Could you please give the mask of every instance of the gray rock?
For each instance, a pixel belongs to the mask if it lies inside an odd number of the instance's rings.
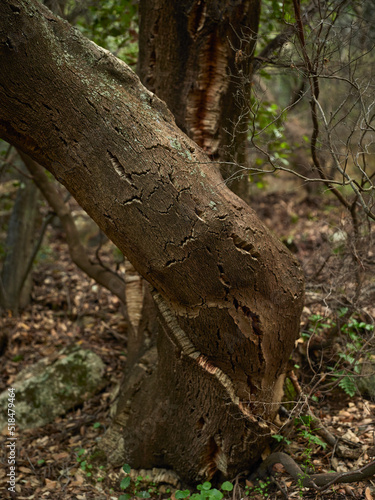
[[[51,422],[58,416],[62,415],[75,406],[80,404],[101,390],[105,386],[104,374],[105,366],[100,357],[91,351],[74,346],[60,350],[53,363],[49,360],[42,360],[30,367],[20,372],[12,386],[15,391],[15,416],[17,429],[22,429],[39,427]],[[0,432],[8,423],[8,389],[0,395]]]

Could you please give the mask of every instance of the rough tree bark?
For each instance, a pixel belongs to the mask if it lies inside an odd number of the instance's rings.
[[[126,461],[136,468],[172,466],[184,479],[194,480],[219,474],[228,477],[252,466],[258,459],[270,435],[270,425],[278,407],[283,372],[298,333],[303,297],[303,280],[300,268],[289,252],[262,224],[248,206],[226,188],[204,152],[178,129],[166,105],[146,89],[127,66],[89,41],[35,0],[6,0],[0,4],[0,54],[2,70],[0,74],[0,136],[15,145],[51,171],[129,259],[139,273],[149,282],[158,310],[160,325],[156,348],[148,350],[129,375],[133,382],[125,385],[117,415],[105,441],[110,461],[121,466]]]
[[[232,163],[246,164],[248,116],[250,97],[253,57],[258,29],[260,10],[260,0],[177,0],[173,2],[166,0],[141,0],[140,5],[140,29],[138,73],[143,84],[165,102],[174,115],[178,126],[214,159],[221,162],[221,169],[226,177],[234,175],[229,184],[238,194],[246,196],[246,184],[241,183],[241,170]]]

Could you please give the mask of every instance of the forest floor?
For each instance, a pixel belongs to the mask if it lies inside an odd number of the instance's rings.
[[[10,340],[0,364],[0,392],[8,389],[21,369],[53,355],[65,346],[76,344],[94,351],[105,363],[107,384],[99,394],[42,428],[19,431],[17,437],[17,493],[12,496],[7,490],[7,451],[5,447],[6,431],[0,436],[0,498],[35,499],[118,499],[122,493],[120,482],[125,476],[123,471],[109,467],[99,468],[93,457],[97,443],[111,422],[110,403],[121,379],[126,357],[126,326],[118,299],[101,289],[72,264],[62,235],[58,229],[51,228],[33,273],[34,286],[30,305],[16,317],[9,314],[0,317],[0,331],[8,333]],[[331,331],[335,311],[348,305],[354,296],[360,307],[357,320],[369,325],[375,316],[374,284],[374,259],[371,230],[365,232],[366,242],[356,256],[362,276],[361,291],[355,284],[356,271],[347,219],[331,198],[322,208],[322,198],[316,196],[298,200],[296,196],[260,193],[254,200],[253,205],[262,218],[296,255],[304,267],[307,278],[307,294],[301,329],[311,339],[313,334],[324,343],[324,335]],[[326,362],[338,363],[337,351],[345,344],[339,333],[328,348],[322,349],[318,346],[307,355],[307,342],[298,343],[293,357],[294,369],[304,393],[309,393],[309,408],[335,436],[348,439],[359,452],[356,459],[341,459],[329,445],[323,447],[314,434],[297,425],[294,416],[282,430],[284,450],[300,464],[306,464],[316,472],[336,470],[343,472],[359,468],[374,459],[375,401],[356,394],[352,398],[338,387],[329,371],[323,376]],[[225,498],[284,498],[375,499],[375,479],[343,485],[334,485],[324,492],[302,489],[292,480],[281,466],[276,466],[277,483],[250,481],[244,476],[235,481],[236,488]],[[171,498],[176,488],[170,485],[146,486],[139,478],[132,482],[133,494],[138,490],[138,497]],[[373,347],[372,336],[364,340]],[[113,252],[109,246],[105,252]]]

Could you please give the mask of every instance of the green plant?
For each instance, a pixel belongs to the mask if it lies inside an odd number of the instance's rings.
[[[314,445],[320,446],[324,449],[326,448],[327,444],[314,434],[311,425],[312,421],[312,417],[308,415],[302,415],[296,418],[296,423],[299,430],[299,436],[308,441],[308,446],[304,449],[304,453],[306,452],[307,448],[311,447],[311,444],[316,444]]]
[[[358,358],[358,353],[364,345],[366,336],[374,331],[374,325],[362,321],[358,321],[354,316],[341,326],[341,332],[347,337],[342,351],[338,353],[338,362],[331,369],[333,380],[339,380],[339,387],[348,395],[352,397],[357,393],[357,387],[355,381],[355,376],[361,373],[361,364]],[[351,372],[346,368],[350,367],[350,371]],[[345,312],[346,308],[342,311]]]
[[[104,466],[97,467],[98,471],[98,475],[93,476],[94,468],[96,469],[91,462],[95,459],[95,456],[93,455],[88,456],[87,451],[82,448],[75,449],[77,457],[77,461],[81,470],[85,473],[87,478],[90,478],[96,481],[100,482],[104,480],[104,476],[102,474],[104,471]]]
[[[182,491],[178,489],[175,493],[175,499],[181,499],[188,498],[192,500],[220,500],[224,497],[225,493],[233,490],[233,485],[230,481],[225,481],[221,486],[221,491],[215,488],[212,488],[211,482],[207,481],[197,486],[197,490],[200,492],[191,494],[191,492],[187,489]]]
[[[141,476],[137,476],[136,480],[132,482],[132,480],[130,476],[131,468],[129,464],[125,464],[122,468],[126,475],[121,481],[120,486],[121,490],[129,490],[129,491],[119,496],[119,500],[129,500],[134,497],[139,498],[150,498],[152,493],[156,493],[156,488],[152,487],[147,490],[144,489],[140,490],[138,489],[140,485],[144,482],[144,478]]]
[[[269,495],[269,487],[271,483],[270,479],[266,478],[268,479],[263,480],[259,480],[255,486],[251,488],[252,487],[246,486],[245,489],[245,494],[248,495],[251,493],[255,493],[258,495],[262,496],[263,498],[267,498]]]
[[[360,374],[361,368],[358,353],[365,344],[366,336],[373,333],[374,329],[374,325],[359,320],[352,316],[340,326],[340,331],[343,336],[342,350],[337,353],[337,358],[334,365],[328,367],[331,377],[333,381],[338,381],[338,385],[348,396],[353,397],[356,393],[357,389],[355,381],[355,376]],[[309,327],[307,331],[302,332],[301,336],[305,341],[309,339],[313,333],[320,334],[336,328],[336,322],[319,314],[309,316]],[[338,311],[338,318],[344,318],[348,312],[348,308],[343,308]]]
[[[307,441],[307,444],[304,446],[302,454],[303,462],[301,465],[305,475],[307,475],[312,471],[314,471],[314,465],[312,459],[313,449],[313,445],[319,446],[325,449],[327,444],[314,434],[312,428],[312,417],[309,415],[301,415],[295,419],[296,426],[299,432],[299,436],[303,439]],[[303,476],[298,481],[299,488],[300,492],[300,497],[302,497],[303,481]]]
[[[310,339],[311,335],[316,333],[319,334],[325,330],[330,328],[336,324],[331,322],[326,318],[319,314],[314,314],[309,317],[309,325],[308,330],[301,333],[301,337],[305,340]]]

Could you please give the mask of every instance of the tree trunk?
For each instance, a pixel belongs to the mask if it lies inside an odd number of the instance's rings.
[[[28,271],[30,260],[33,254],[35,237],[36,223],[38,212],[38,190],[31,178],[29,176],[26,168],[22,167],[19,177],[20,184],[12,213],[10,217],[9,224],[5,246],[6,252],[1,274],[4,298],[0,303],[0,308],[8,309],[17,314],[19,307],[23,308],[27,306],[30,300],[30,296],[32,285],[32,280],[31,275]]]
[[[177,0],[173,2],[166,0],[141,0],[140,5],[140,29],[138,73],[143,84],[165,102],[174,115],[178,126],[214,159],[221,162],[221,170],[225,178],[232,176],[228,184],[236,193],[245,197],[246,185],[241,180],[243,172],[240,166],[246,165],[247,140],[253,55],[257,36],[260,11],[260,0],[247,0],[239,2],[235,0]]]
[[[184,479],[193,480],[218,474],[229,477],[243,469],[249,469],[259,458],[270,435],[270,424],[278,408],[283,372],[299,332],[299,321],[303,299],[303,280],[300,268],[289,252],[262,224],[250,208],[226,188],[204,152],[179,130],[164,103],[142,86],[129,67],[85,38],[35,0],[8,0],[0,3],[0,43],[2,71],[0,75],[0,136],[15,145],[51,171],[69,190],[82,206],[150,284],[160,321],[157,345],[136,362],[124,389],[114,423],[104,442],[110,459],[119,466],[128,461],[133,467],[172,466]]]

